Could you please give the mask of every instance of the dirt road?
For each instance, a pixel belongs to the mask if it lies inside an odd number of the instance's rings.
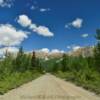
[[[55,76],[48,74],[47,74],[33,81],[18,88],[13,90],[6,94],[0,97],[0,100],[100,100],[100,97],[98,97],[92,93],[89,92],[68,82],[66,82],[60,79],[55,77]]]

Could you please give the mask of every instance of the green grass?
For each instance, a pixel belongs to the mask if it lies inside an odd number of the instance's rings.
[[[42,75],[42,74],[36,71],[33,72],[27,71],[23,73],[15,72],[17,73],[13,73],[10,75],[5,76],[5,78],[1,79],[0,82],[0,93],[1,95],[7,92],[12,89],[16,88],[22,85],[23,84],[35,79],[40,76]]]
[[[57,75],[55,76],[59,77],[67,81],[69,81],[77,85],[78,86],[82,87],[97,94],[98,95],[100,95],[100,74],[96,72],[93,72],[92,74],[92,78],[90,79],[86,79],[86,78],[85,74],[81,75],[83,74],[79,75],[78,74],[71,72],[64,72],[59,71],[53,75]]]

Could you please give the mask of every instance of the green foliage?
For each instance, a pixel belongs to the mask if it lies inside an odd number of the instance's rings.
[[[62,61],[61,62],[62,66],[61,70],[64,72],[70,69],[68,69],[68,65],[67,61],[68,63],[68,58],[66,54],[63,54]]]
[[[15,69],[14,67],[15,71],[20,71],[20,72],[24,71],[23,68],[23,64],[24,60],[23,62],[24,58],[24,54],[22,46],[19,50],[19,53],[18,51],[17,56],[15,60]]]
[[[0,61],[0,80],[4,77],[8,75],[13,72],[13,68],[12,63],[13,65],[13,59],[11,55],[10,55],[8,56],[4,59],[5,60]]]
[[[1,81],[0,82],[0,94],[4,94],[4,93],[9,91],[10,90],[18,87],[24,83],[26,83],[40,76],[42,74],[37,71],[32,71],[34,72],[28,71],[23,72],[25,73],[21,73],[19,72],[13,73],[8,76],[4,77],[5,78]],[[34,74],[33,75],[33,73],[34,73]]]
[[[37,64],[36,56],[34,50],[33,52],[31,62],[31,69],[34,70],[36,68]]]
[[[98,71],[100,72],[100,30],[99,28],[96,32],[96,38],[98,43],[97,44],[94,51],[94,57],[95,65]]]
[[[37,70],[41,72],[43,72],[43,68],[40,62],[40,59],[36,58],[36,55],[34,51],[33,52],[31,59],[31,63],[30,70]]]
[[[52,69],[52,72],[57,72],[59,69],[59,63],[55,62]]]
[[[6,55],[6,57],[0,61],[0,93],[2,94],[8,91],[9,90],[17,87],[24,83],[25,83],[37,77],[42,74],[42,70],[43,71],[40,62],[39,64],[39,59],[35,58],[37,60],[34,60],[35,66],[33,66],[38,68],[36,69],[32,69],[32,65],[31,63],[32,59],[31,55],[29,55],[25,54],[22,47],[19,50],[19,51],[16,56],[16,57],[13,55],[7,52],[6,53],[5,57]]]
[[[96,38],[99,42],[100,40],[100,29],[97,29],[96,32]]]
[[[76,84],[77,85],[81,86],[91,91],[93,91],[98,94],[100,94],[100,74],[95,68],[95,66],[92,66],[93,62],[93,58],[91,57],[87,58],[79,57],[69,57],[69,62],[67,62],[67,66],[68,65],[70,66],[70,70],[64,71],[64,72],[61,70],[58,71],[53,73],[54,74],[57,76],[62,78],[68,81],[70,81]]]
[[[58,67],[60,67],[59,60],[61,58],[52,58],[46,61],[42,59],[41,60],[41,64],[46,72],[52,72],[56,69],[53,67],[57,67],[57,70],[61,68]]]

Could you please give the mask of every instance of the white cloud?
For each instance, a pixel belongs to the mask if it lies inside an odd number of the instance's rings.
[[[13,1],[15,0],[0,0],[0,6],[2,7],[6,7],[10,8],[13,4]]]
[[[71,49],[71,46],[67,46],[67,49]]]
[[[0,45],[6,46],[10,46],[19,45],[24,39],[28,37],[27,34],[28,36],[28,32],[25,32],[21,30],[17,30],[16,28],[9,24],[1,24],[0,27]]]
[[[51,51],[47,48],[43,48],[39,50],[36,51],[39,52],[49,53]]]
[[[89,34],[82,34],[82,37],[85,38],[89,36]]]
[[[35,50],[38,52],[51,53],[51,54],[54,53],[64,53],[64,51],[62,50],[56,49],[52,49],[51,51],[47,48],[43,48],[39,50]]]
[[[37,28],[37,25],[35,24],[31,24],[29,28],[33,30]]]
[[[44,12],[52,10],[49,8],[40,8],[40,12]]]
[[[65,51],[63,50],[61,50],[60,53],[65,53]]]
[[[40,27],[33,28],[33,31],[40,35],[47,37],[52,37],[53,35],[52,31],[51,33],[49,29],[50,28],[48,28],[44,26],[38,26]]]
[[[40,26],[42,25],[38,26],[36,24],[32,23],[31,19],[26,15],[20,15],[17,21],[18,23],[24,27],[25,27],[29,26],[29,30],[30,29],[34,32],[35,32],[39,35],[41,35],[47,37],[51,37],[55,34],[54,33],[50,31],[48,27],[44,26]]]
[[[67,46],[67,49],[71,49],[71,50],[75,51],[81,48],[81,46],[73,44],[74,45]]]
[[[7,47],[7,48],[8,49],[4,48],[9,51],[7,52],[15,53],[19,51],[19,49],[15,47]]]
[[[81,46],[74,46],[72,47],[73,51],[75,51],[81,48]]]
[[[55,49],[51,50],[51,53],[64,53],[64,51],[62,50]]]
[[[70,26],[74,26],[73,27],[78,29],[82,27],[83,21],[84,20],[80,18],[76,18],[75,20],[70,23],[66,24],[65,27],[66,28],[70,28]]]
[[[29,17],[25,15],[20,15],[17,21],[21,26],[26,27],[31,25],[31,19],[27,18]]]
[[[83,19],[78,18],[72,22],[72,26],[76,28],[81,28],[82,27]]]
[[[0,48],[0,55],[3,55],[7,52],[5,51],[12,53],[16,53],[20,50],[18,48],[14,47],[3,47],[5,48]]]
[[[0,0],[0,4],[3,4],[4,0]]]
[[[33,2],[35,3],[29,8],[32,10],[37,10],[41,12],[47,12],[52,10],[49,8],[43,8],[45,7],[42,8],[37,5],[37,2]],[[30,5],[29,3],[28,6]]]

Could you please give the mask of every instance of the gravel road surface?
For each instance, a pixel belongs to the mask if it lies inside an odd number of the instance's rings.
[[[69,82],[67,82],[54,76],[50,74],[46,74],[42,76],[37,79],[32,81],[32,82],[26,84],[16,89],[14,89],[2,96],[0,96],[0,100],[100,100],[100,97],[98,97],[93,93],[87,91],[81,88],[76,86],[73,84]]]

